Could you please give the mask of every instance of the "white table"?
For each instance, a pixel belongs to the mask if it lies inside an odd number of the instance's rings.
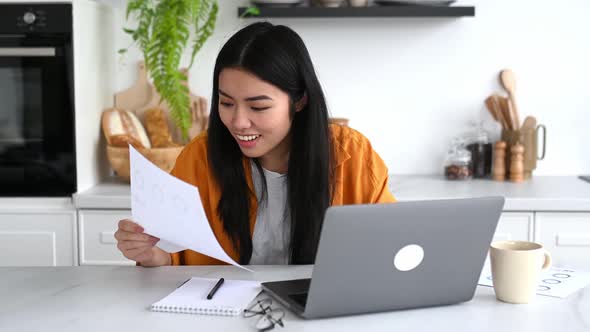
[[[312,266],[253,266],[254,274],[231,266],[194,266],[147,268],[139,267],[83,267],[15,268],[0,268],[0,331],[54,331],[67,332],[90,331],[111,332],[124,331],[178,331],[254,331],[250,321],[241,317],[224,317],[152,312],[147,309],[149,305],[167,295],[190,276],[267,281],[310,277]],[[512,305],[496,301],[492,288],[478,286],[475,298],[470,302],[450,306],[305,321],[287,312],[284,328],[276,327],[275,331],[448,331],[491,331],[495,332],[522,331],[590,331],[590,286],[564,299],[558,299],[538,296],[534,303],[526,305]]]

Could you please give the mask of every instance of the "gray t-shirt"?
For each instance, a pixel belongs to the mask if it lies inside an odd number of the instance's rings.
[[[289,260],[290,226],[291,219],[290,214],[290,210],[287,203],[287,175],[274,172],[263,169],[266,180],[267,188],[267,198],[265,202],[260,205],[260,201],[262,194],[262,178],[253,162],[251,162],[253,182],[259,204],[252,242],[253,242],[253,251],[250,264],[257,265],[271,264],[275,265],[284,264],[288,264]]]

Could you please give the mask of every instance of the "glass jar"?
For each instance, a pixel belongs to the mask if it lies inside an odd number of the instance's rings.
[[[471,152],[465,148],[465,141],[460,138],[455,138],[452,142],[444,163],[444,172],[446,180],[470,180],[473,174],[472,169],[472,161]]]
[[[471,152],[473,175],[474,178],[486,178],[491,175],[492,155],[493,146],[489,139],[488,133],[484,130],[482,122],[474,122],[472,125],[472,130],[466,137],[467,149]]]

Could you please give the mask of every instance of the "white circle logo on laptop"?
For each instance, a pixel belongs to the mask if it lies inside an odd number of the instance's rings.
[[[412,244],[404,247],[399,250],[395,256],[394,261],[394,266],[400,271],[409,271],[414,269],[423,261],[424,255],[424,251],[422,247],[416,244]]]

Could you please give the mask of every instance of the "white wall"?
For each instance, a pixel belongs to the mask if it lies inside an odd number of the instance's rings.
[[[288,25],[298,32],[306,42],[327,96],[332,116],[350,117],[352,126],[369,137],[394,174],[441,173],[443,160],[450,138],[467,130],[470,120],[485,119],[495,139],[499,136],[499,129],[484,110],[483,101],[490,93],[502,91],[497,80],[497,73],[507,66],[517,74],[517,94],[521,117],[533,115],[548,128],[547,152],[546,159],[539,162],[535,174],[553,175],[590,173],[590,128],[582,117],[590,108],[588,89],[590,73],[590,22],[586,17],[590,11],[590,2],[586,0],[568,0],[560,2],[544,0],[524,0],[460,1],[456,5],[476,5],[475,18],[404,18],[272,19],[272,23]],[[191,71],[190,83],[193,91],[210,99],[215,56],[228,36],[253,20],[238,20],[236,6],[247,4],[246,0],[220,0],[221,9],[215,33],[197,57],[196,64]],[[134,50],[119,63],[115,90],[122,90],[134,82],[136,71],[135,63],[140,57],[139,52]],[[122,0],[102,0],[118,6],[118,24],[124,25],[124,4]],[[122,31],[114,37],[117,48],[127,46],[130,40]]]
[[[74,51],[75,95],[75,107],[77,182],[78,192],[82,192],[103,181],[107,177],[109,168],[106,156],[105,141],[101,131],[101,113],[106,106],[110,106],[113,100],[111,88],[115,81],[115,71],[113,61],[107,56],[116,52],[111,38],[109,38],[114,32],[114,12],[110,7],[85,0],[74,0],[73,7],[74,38],[73,43]]]

